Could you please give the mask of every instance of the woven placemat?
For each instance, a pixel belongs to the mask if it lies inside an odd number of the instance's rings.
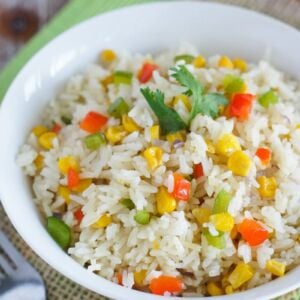
[[[50,40],[58,34],[73,25],[85,19],[95,15],[115,8],[138,3],[148,2],[152,0],[72,0],[29,44],[10,62],[0,75],[0,103],[8,86],[17,73],[27,60],[39,49]],[[106,298],[89,291],[64,277],[49,266],[42,260],[26,245],[22,239],[14,229],[7,217],[3,209],[0,204],[0,227],[13,243],[33,266],[40,272],[44,279],[48,290],[48,299],[53,300],[96,300],[105,300]],[[238,5],[262,12],[284,21],[300,29],[300,0],[219,0],[219,2]],[[279,298],[281,300],[300,300],[300,289]]]

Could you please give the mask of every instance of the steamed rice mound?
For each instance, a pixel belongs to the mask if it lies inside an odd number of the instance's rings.
[[[254,64],[217,55],[204,59],[193,47],[186,45],[172,51],[164,52],[156,56],[126,53],[103,52],[100,60],[69,80],[60,94],[45,108],[40,125],[30,133],[17,158],[17,162],[32,179],[35,203],[45,217],[53,216],[62,221],[70,228],[72,238],[66,250],[79,263],[90,271],[126,287],[154,293],[189,295],[215,295],[241,291],[260,285],[282,275],[300,263],[299,225],[300,220],[300,120],[297,106],[300,101],[299,83],[288,78],[265,61]],[[195,96],[172,75],[180,69],[188,71],[203,88],[203,95],[217,93],[227,104],[218,106],[217,116],[199,112],[190,120],[191,110]],[[146,86],[151,91],[160,90],[164,95],[165,110],[172,108],[187,127],[175,132],[164,132],[159,118],[141,92]],[[85,138],[93,133],[83,129],[82,122],[91,111],[106,117],[106,122],[97,132],[101,132],[101,144],[91,147]],[[180,287],[158,291],[153,280],[164,277],[178,280]],[[112,105],[121,96],[129,110],[119,116],[113,116]],[[67,159],[64,173],[60,164],[65,157],[74,159],[73,168],[80,181],[71,182]],[[251,95],[247,108],[233,107],[233,100],[237,94]],[[127,72],[120,83],[113,75],[118,70]],[[147,75],[141,73],[145,62],[154,66]],[[110,128],[118,128],[119,136],[109,134]],[[274,100],[261,100],[270,91]],[[232,87],[232,92],[228,86],[234,80],[242,84]],[[41,142],[41,135],[50,132],[49,138]],[[133,127],[124,126],[124,114],[127,119]],[[159,149],[160,153],[146,152],[149,148]],[[166,201],[164,206],[159,206],[158,201]]]

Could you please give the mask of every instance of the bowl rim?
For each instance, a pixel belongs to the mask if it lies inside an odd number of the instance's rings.
[[[42,47],[25,63],[9,86],[3,98],[0,111],[0,137],[3,131],[1,124],[2,116],[6,107],[9,103],[10,95],[16,84],[34,61],[39,59],[43,54],[47,48],[52,47],[73,32],[77,32],[78,28],[86,26],[100,18],[109,17],[119,14],[123,14],[136,9],[144,9],[148,7],[159,8],[162,6],[184,6],[188,5],[205,6],[216,8],[229,9],[248,14],[255,18],[260,18],[273,25],[281,28],[285,30],[293,31],[300,39],[300,31],[294,27],[268,15],[242,7],[236,5],[212,2],[204,2],[189,0],[174,0],[161,2],[157,0],[144,3],[138,3],[104,12],[82,21],[72,26],[49,41]],[[4,181],[0,180],[0,196],[3,207],[10,221],[19,234],[30,248],[44,261],[58,272],[80,285],[99,294],[105,292],[105,296],[114,297],[118,294],[119,299],[129,299],[126,297],[132,297],[132,299],[138,299],[139,296],[145,299],[185,299],[181,297],[165,297],[142,292],[136,290],[126,289],[126,294],[124,287],[118,285],[98,275],[92,274],[99,279],[99,283],[107,287],[107,289],[95,289],[93,285],[85,283],[83,284],[81,279],[72,271],[67,272],[59,263],[54,262],[53,258],[49,263],[48,255],[41,252],[38,247],[33,246],[29,235],[17,221],[13,215],[9,201],[2,193],[2,187]],[[273,286],[276,281],[280,281],[288,275],[280,279],[276,279],[251,289],[231,295],[226,295],[215,297],[209,297],[212,299],[229,299],[236,300],[244,296],[248,298],[250,293],[256,300],[279,296],[300,287],[300,282],[289,285],[282,289],[275,289],[269,288],[267,294],[259,294],[263,288],[269,285]],[[197,300],[205,299],[201,296],[193,298]],[[292,270],[296,269],[300,271],[300,265]],[[81,269],[88,270],[80,266]],[[290,277],[294,275],[289,273]]]

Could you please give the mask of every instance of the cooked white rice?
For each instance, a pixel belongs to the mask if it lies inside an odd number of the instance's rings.
[[[159,67],[159,71],[154,71],[152,80],[145,84],[152,89],[160,89],[165,95],[166,103],[170,104],[173,97],[185,91],[170,75],[169,67],[174,66],[173,57],[179,54],[197,55],[198,51],[189,45],[173,51],[168,51],[154,57],[150,55],[119,53],[116,61],[107,68],[95,63],[68,81],[63,91],[46,109],[41,123],[51,128],[53,121],[62,124],[60,116],[72,116],[72,124],[63,126],[50,151],[41,149],[36,136],[31,133],[17,158],[17,163],[33,181],[34,200],[44,216],[49,216],[56,212],[62,213],[62,220],[72,228],[74,241],[68,252],[78,263],[105,278],[117,282],[116,274],[122,273],[122,284],[132,289],[134,285],[134,273],[143,270],[147,271],[143,284],[146,291],[151,279],[163,275],[178,276],[184,283],[183,295],[207,295],[206,283],[212,281],[221,282],[234,265],[242,261],[253,268],[255,275],[238,290],[247,289],[272,280],[272,274],[266,270],[266,263],[270,258],[284,263],[289,271],[300,262],[299,226],[300,210],[300,146],[299,111],[295,108],[300,101],[299,86],[264,60],[255,64],[248,64],[248,71],[242,72],[236,68],[218,68],[219,55],[208,58],[206,68],[196,68],[192,65],[187,65],[189,71],[211,92],[222,91],[223,78],[227,73],[239,76],[246,82],[249,94],[260,95],[271,89],[276,89],[280,101],[266,109],[255,100],[249,119],[243,122],[221,116],[216,119],[199,114],[193,121],[184,145],[176,149],[165,140],[155,141],[163,151],[163,164],[151,172],[141,151],[152,145],[149,128],[159,122],[140,92],[141,84],[135,76],[131,86],[109,84],[107,92],[101,82],[116,69],[129,71],[136,74],[145,60],[153,60]],[[253,218],[261,222],[272,235],[257,247],[252,247],[242,239],[233,241],[226,232],[226,247],[220,250],[208,244],[201,232],[206,227],[213,236],[217,232],[211,222],[199,226],[191,211],[198,206],[212,208],[217,193],[223,189],[233,195],[228,211],[234,218],[235,224],[241,223],[244,218]],[[87,150],[82,139],[89,134],[79,128],[79,123],[90,110],[106,115],[108,107],[117,97],[124,97],[131,108],[129,115],[142,129],[129,134],[117,145],[108,144],[95,151]],[[246,177],[236,176],[214,155],[207,151],[207,140],[214,144],[224,133],[235,133],[242,147],[253,163],[251,170]],[[174,183],[171,174],[175,171],[186,176],[193,174],[193,164],[202,163],[204,176],[198,180],[191,179],[191,196],[189,201],[179,201],[175,211],[157,216],[155,196],[160,186],[164,185],[172,192]],[[59,185],[67,185],[67,178],[58,171],[57,160],[68,155],[76,157],[80,163],[80,178],[93,178],[93,183],[83,193],[72,193],[69,206],[57,193]],[[275,176],[278,185],[274,199],[262,199],[257,191],[258,186],[257,177],[262,175]],[[272,153],[271,163],[266,169],[255,155],[256,149],[261,146],[268,147]],[[138,225],[134,219],[135,213],[143,208],[153,215],[148,225]],[[104,213],[112,216],[112,223],[105,228],[96,228],[92,226]],[[81,207],[84,217],[79,227],[74,216],[74,211]],[[134,209],[128,210],[119,201],[129,197],[135,205]],[[184,105],[175,107],[182,119],[187,120],[188,112]],[[42,170],[37,170],[35,160],[39,153],[45,158]],[[110,118],[107,126],[120,125],[120,119]]]

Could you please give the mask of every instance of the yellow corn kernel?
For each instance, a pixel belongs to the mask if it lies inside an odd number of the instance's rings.
[[[216,152],[215,148],[212,142],[213,141],[207,140],[205,140],[207,147],[207,152],[213,154]]]
[[[281,263],[273,259],[272,260],[268,260],[266,264],[266,269],[271,273],[274,275],[279,276],[283,276],[285,274],[285,270],[286,266],[284,263]]]
[[[159,250],[160,248],[160,246],[157,240],[154,240],[152,244],[153,249],[155,250]]]
[[[238,58],[236,58],[232,60],[234,67],[235,68],[239,69],[242,73],[243,72],[247,71],[248,65],[247,67],[247,62],[245,60]]]
[[[300,129],[300,123],[298,124],[297,124],[295,128],[298,129]]]
[[[261,197],[266,198],[274,198],[276,192],[277,186],[276,178],[272,177],[261,176],[257,178],[257,183],[258,181],[259,185],[258,191]]]
[[[123,114],[122,117],[122,124],[126,131],[130,133],[135,131],[139,131],[141,129],[132,118],[125,114]]]
[[[126,135],[127,133],[124,127],[122,126],[113,126],[111,127],[110,127],[106,130],[105,135],[106,139],[113,144],[120,142]]]
[[[229,156],[234,152],[241,150],[241,147],[237,138],[237,137],[232,134],[224,134],[217,142],[215,145],[215,150],[217,154],[223,155],[228,157]]]
[[[169,194],[166,188],[162,186],[163,187],[160,187],[158,192],[156,195],[157,210],[160,215],[162,215],[165,213],[169,213],[175,210],[176,208],[177,203],[174,197]]]
[[[137,286],[142,286],[145,278],[147,274],[147,271],[145,270],[140,270],[142,271],[134,272],[134,280],[135,284],[139,285]]]
[[[63,174],[67,174],[70,168],[75,169],[73,170],[79,171],[79,165],[77,159],[73,156],[70,155],[68,156],[63,157],[58,160],[58,167],[59,171]]]
[[[186,95],[182,94],[175,96],[174,100],[173,101],[173,106],[174,106],[180,102],[182,102],[184,106],[185,106],[188,111],[192,110],[191,109],[191,103],[189,99]]]
[[[104,228],[108,226],[108,225],[112,223],[112,219],[110,215],[106,214],[102,215],[93,225],[94,228]]]
[[[233,64],[229,57],[225,56],[221,56],[218,62],[218,66],[221,68],[224,68],[233,69]]]
[[[166,138],[169,143],[172,144],[176,141],[184,141],[184,137],[185,138],[183,133],[181,132],[173,132],[175,133],[170,133],[166,135]]]
[[[35,166],[37,170],[38,171],[39,171],[43,168],[44,164],[44,157],[40,154],[38,154],[34,161]]]
[[[102,51],[100,55],[102,61],[106,63],[110,63],[114,61],[115,60],[117,56],[115,52],[111,49],[106,49]]]
[[[216,230],[220,231],[225,232],[231,231],[234,225],[234,220],[232,216],[228,213],[218,213],[210,216],[210,220],[214,225]]]
[[[192,213],[193,215],[196,219],[199,225],[203,225],[201,224],[205,223],[209,222],[209,219],[211,214],[211,210],[207,208],[201,207],[200,208],[196,208],[192,210]]]
[[[40,137],[43,133],[47,132],[48,130],[45,126],[41,125],[36,125],[38,126],[33,127],[32,131],[36,137]]]
[[[236,238],[239,232],[238,231],[238,227],[235,225],[234,225],[230,233],[230,238],[233,240]]]
[[[237,289],[238,288],[243,284],[248,281],[253,277],[253,270],[250,265],[243,263],[239,263],[232,272],[229,276],[228,279],[229,283],[232,285],[233,289]]]
[[[71,201],[70,196],[70,191],[66,186],[62,186],[60,185],[58,189],[58,195],[64,199],[66,203],[66,204],[70,204]]]
[[[73,188],[72,187],[72,191],[80,193],[86,190],[92,183],[92,179],[88,178],[86,179],[82,179],[79,181],[79,185]]]
[[[223,295],[223,289],[220,287],[214,282],[209,282],[207,285],[207,291],[210,296],[218,296]]]
[[[228,294],[232,294],[234,291],[232,286],[230,285],[228,285],[225,289],[225,293]]]
[[[57,137],[56,133],[52,132],[46,132],[40,135],[38,140],[40,145],[41,146],[46,149],[49,150],[53,147],[53,139]]]
[[[252,162],[250,158],[242,151],[235,151],[229,158],[227,164],[228,169],[231,170],[234,175],[243,176],[247,176],[251,168],[252,164]]]
[[[161,148],[154,146],[147,148],[143,153],[144,158],[147,160],[148,165],[151,170],[153,170],[162,164],[162,158],[163,152]]]
[[[150,132],[151,140],[158,140],[160,135],[160,127],[159,125],[155,125],[151,127],[150,128]]]
[[[204,56],[200,55],[196,57],[195,58],[193,61],[193,63],[194,67],[199,68],[203,68],[206,64],[206,58],[205,60]]]

